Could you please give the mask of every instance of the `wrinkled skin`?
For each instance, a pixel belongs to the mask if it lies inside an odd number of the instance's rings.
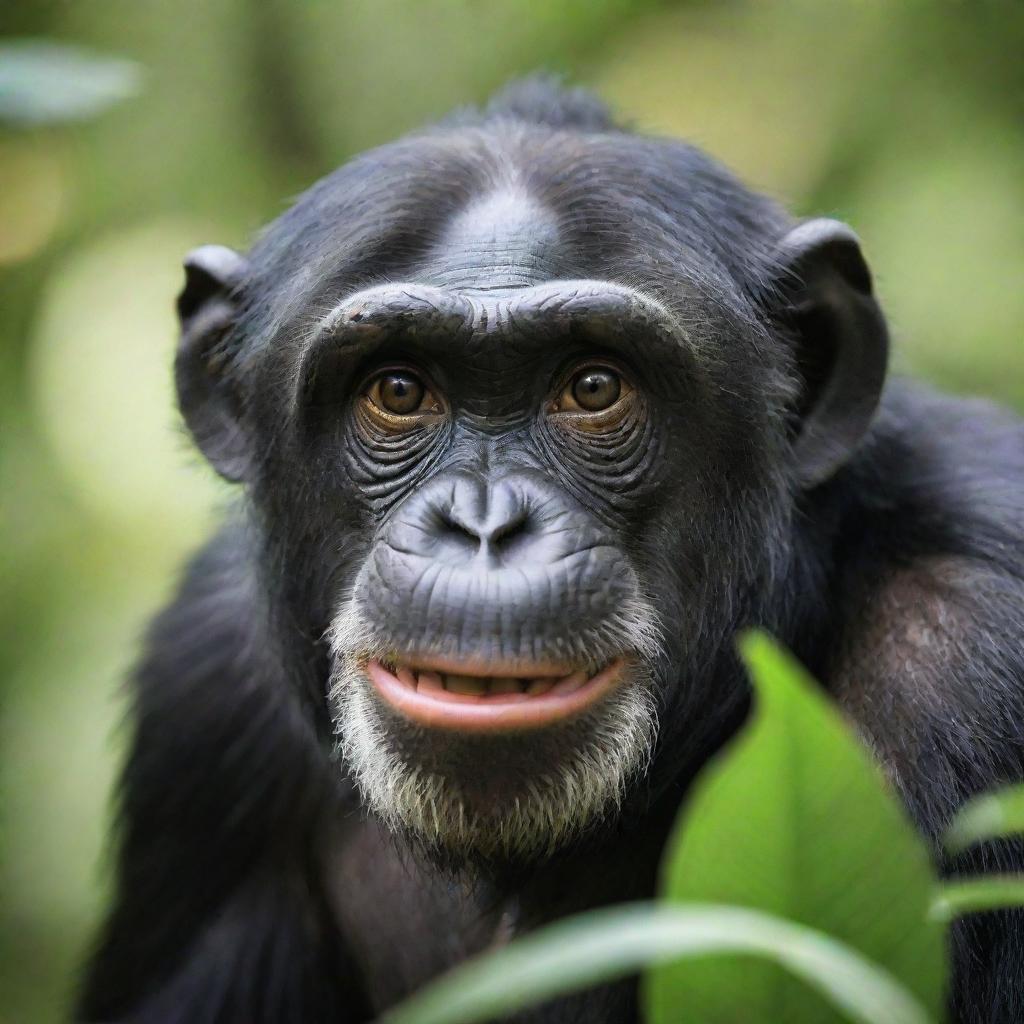
[[[590,97],[526,82],[489,108],[359,158],[313,187],[243,256],[212,245],[189,256],[176,373],[182,413],[202,452],[245,495],[242,505],[190,567],[177,599],[154,624],[136,679],[135,742],[125,773],[117,898],[86,981],[79,1012],[86,1021],[366,1021],[468,955],[579,909],[650,895],[662,841],[692,776],[742,720],[748,692],[731,639],[746,624],[769,627],[799,654],[858,724],[924,832],[933,837],[968,794],[1023,775],[1024,428],[1007,414],[885,381],[888,336],[855,235],[833,220],[797,223],[690,146],[620,132]],[[1021,915],[1007,912],[958,926],[951,1006],[960,1024],[1016,1020],[1024,1007]],[[594,990],[529,1012],[530,1022],[635,1020],[635,996],[629,984]],[[458,698],[416,698],[435,662],[471,689]],[[516,690],[520,720],[472,689],[499,678]],[[588,680],[570,701],[549,688],[564,672]],[[1020,851],[1003,849],[999,866],[1016,866]],[[464,708],[488,706],[486,729]]]

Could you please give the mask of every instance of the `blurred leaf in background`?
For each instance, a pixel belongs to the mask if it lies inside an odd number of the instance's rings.
[[[514,75],[545,67],[596,87],[638,127],[691,137],[800,212],[841,216],[860,232],[895,330],[898,362],[955,390],[985,394],[1024,407],[1024,61],[1024,7],[1018,4],[840,4],[627,0],[304,0],[182,0],[174,4],[115,0],[5,0],[0,11],[0,84],[5,109],[37,112],[0,118],[0,779],[3,795],[1,981],[10,1020],[60,1020],[75,966],[103,898],[98,859],[107,826],[123,679],[146,619],[173,586],[176,565],[203,535],[228,494],[189,450],[174,410],[170,370],[175,332],[172,306],[185,251],[211,240],[241,247],[299,191],[359,149],[385,141],[457,105],[477,101]],[[27,77],[43,85],[27,101]]]
[[[137,94],[140,88],[141,74],[138,64],[127,60],[97,55],[81,48],[40,39],[26,39],[0,44],[0,120],[27,125],[53,124],[93,117],[117,102]]]

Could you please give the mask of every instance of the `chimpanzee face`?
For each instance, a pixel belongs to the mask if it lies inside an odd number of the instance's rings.
[[[846,449],[839,416],[806,387],[799,397],[802,420],[794,432],[801,341],[785,345],[708,242],[682,231],[668,249],[622,197],[644,195],[625,152],[612,165],[602,148],[576,154],[577,168],[615,166],[618,188],[589,200],[518,182],[444,193],[430,204],[400,159],[375,168],[392,210],[417,206],[430,227],[410,241],[409,226],[361,214],[359,246],[330,267],[330,242],[300,240],[315,218],[287,242],[270,232],[254,256],[260,272],[224,249],[197,252],[180,305],[186,330],[177,370],[183,409],[197,439],[220,470],[247,483],[291,619],[327,633],[330,655],[324,691],[344,762],[372,811],[391,826],[451,855],[506,860],[542,856],[612,814],[645,770],[658,743],[684,745],[699,732],[702,706],[730,707],[739,695],[711,692],[708,667],[739,623],[755,614],[751,595],[770,586],[795,488],[825,475]],[[830,226],[787,236],[792,256],[855,243]],[[278,311],[238,317],[238,296],[266,291],[273,280]],[[300,219],[328,215],[313,191],[284,221]]]
[[[672,475],[658,472],[661,438],[667,434],[630,345],[589,336],[588,320],[619,325],[623,339],[664,329],[665,312],[631,292],[586,280],[475,292],[409,284],[369,290],[346,300],[309,356],[322,346],[334,351],[342,335],[367,331],[387,340],[387,351],[366,353],[345,408],[339,448],[351,485],[372,495],[373,540],[331,632],[335,666],[329,697],[345,756],[376,812],[436,842],[485,854],[540,853],[609,810],[648,760],[657,729],[655,686],[662,643],[660,621],[647,594],[642,537],[626,539],[653,515]],[[311,364],[313,405],[325,407],[318,371]],[[325,387],[339,378],[334,357]]]

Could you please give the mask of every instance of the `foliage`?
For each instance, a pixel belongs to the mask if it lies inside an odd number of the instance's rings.
[[[56,123],[90,118],[108,107],[138,93],[142,73],[137,63],[121,58],[102,57],[78,47],[42,40],[24,39],[0,45],[0,121],[30,124]]]
[[[1010,786],[992,793],[982,795],[970,801],[961,808],[946,831],[943,842],[948,853],[957,854],[982,841],[1010,836],[1024,832],[1024,786]]]
[[[467,965],[385,1017],[386,1024],[473,1024],[588,985],[610,981],[644,966],[664,964],[653,977],[667,976],[679,969],[683,960],[696,959],[695,970],[702,971],[715,963],[708,957],[724,952],[752,955],[783,968],[810,991],[817,989],[858,1024],[927,1024],[928,1017],[910,995],[883,972],[850,949],[816,931],[759,912],[734,907],[696,904],[676,908],[665,901],[592,912],[558,923],[495,954]],[[742,989],[731,994],[731,1020],[817,1020],[806,1016],[774,1016],[780,1005],[769,993],[745,993]],[[713,1020],[694,1011],[688,1000],[662,992],[650,1003],[651,1024],[676,1024],[683,1009],[689,1021]]]
[[[945,850],[951,855],[956,855],[979,843],[1024,834],[1024,786],[1016,785],[976,797],[961,808],[947,829],[943,839]],[[1024,906],[1024,879],[1013,876],[988,875],[982,878],[950,881],[942,885],[933,905],[932,913],[935,920],[946,921],[963,914],[1014,906]]]
[[[741,645],[756,687],[756,707],[741,737],[703,773],[669,848],[664,868],[663,895],[675,901],[706,900],[755,907],[819,930],[841,940],[900,979],[935,1016],[940,1006],[944,968],[942,931],[926,921],[933,888],[929,854],[893,796],[887,792],[868,753],[796,663],[761,634],[751,634]],[[761,1007],[760,1018],[799,1021],[821,1020],[820,1001],[771,965],[724,960],[658,971],[651,977],[654,1004],[684,1003],[699,1021],[737,1020],[736,993]]]

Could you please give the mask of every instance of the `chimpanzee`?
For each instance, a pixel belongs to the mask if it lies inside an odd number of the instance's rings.
[[[589,93],[527,79],[475,110],[358,157],[311,188],[242,255],[213,245],[187,257],[175,375],[183,418],[204,455],[245,497],[187,569],[177,597],[153,624],[134,682],[134,741],[122,781],[117,893],[77,1007],[81,1020],[250,1024],[366,1021],[462,959],[576,910],[651,895],[658,854],[690,779],[740,723],[750,698],[732,640],[741,627],[762,625],[795,650],[863,732],[924,833],[934,837],[968,795],[1024,775],[1024,423],[994,407],[886,379],[887,329],[855,234],[834,219],[797,222],[692,146],[624,130]],[[977,916],[956,927],[952,1012],[960,1023],[1024,1020],[1024,926],[1018,912]],[[561,1000],[522,1018],[537,1022],[636,1020],[634,987],[620,984]],[[1021,867],[1013,849],[996,866]]]

